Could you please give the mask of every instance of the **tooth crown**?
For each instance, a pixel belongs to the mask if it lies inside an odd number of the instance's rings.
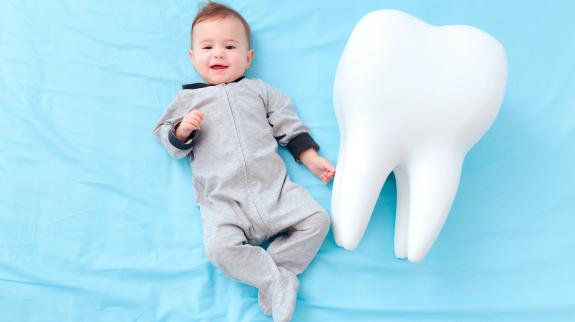
[[[465,155],[493,123],[502,101],[505,88],[507,65],[504,49],[497,40],[480,30],[469,26],[433,26],[402,12],[393,10],[379,10],[366,15],[356,26],[341,56],[334,84],[334,106],[340,130],[340,153],[332,200],[332,211],[334,235],[338,244],[347,249],[354,249],[361,239],[382,186],[390,172],[394,171],[398,185],[398,206],[396,220],[396,256],[416,261],[423,258],[435,240],[446,218],[457,190],[462,163]]]

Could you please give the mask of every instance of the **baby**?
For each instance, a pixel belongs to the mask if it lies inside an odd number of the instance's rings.
[[[192,25],[192,47],[188,54],[195,69],[205,82],[185,85],[163,115],[154,130],[154,135],[170,154],[178,158],[188,156],[193,175],[193,182],[203,223],[203,234],[206,257],[217,267],[230,277],[258,288],[258,302],[264,313],[273,316],[274,321],[289,321],[294,311],[299,282],[297,275],[303,272],[317,253],[328,231],[330,221],[326,212],[304,188],[290,181],[283,161],[277,152],[278,144],[286,146],[297,162],[301,162],[325,184],[334,177],[335,169],[331,163],[317,154],[318,146],[298,117],[288,97],[263,81],[243,77],[255,53],[250,48],[250,32],[248,24],[239,13],[223,5],[210,2],[199,11]],[[259,245],[270,240],[267,250]]]

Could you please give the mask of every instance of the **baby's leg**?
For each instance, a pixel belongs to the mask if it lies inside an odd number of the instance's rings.
[[[253,286],[266,293],[270,292],[273,286],[273,282],[279,278],[279,270],[275,263],[269,254],[261,247],[248,244],[244,231],[235,225],[227,224],[221,224],[210,228],[204,226],[204,245],[207,258],[219,269],[229,276],[237,280]]]
[[[304,271],[315,256],[322,244],[329,229],[330,221],[329,216],[324,212],[316,212],[311,215],[306,217],[288,229],[286,234],[282,234],[272,241],[267,250],[275,262],[278,267],[282,267],[297,275]]]
[[[204,244],[207,257],[212,263],[230,277],[258,288],[261,298],[260,305],[265,313],[269,315],[273,313],[274,321],[289,321],[294,311],[297,294],[297,290],[299,283],[295,274],[283,268],[278,268],[269,253],[260,247],[248,244],[244,231],[236,225],[230,224],[219,224],[211,226],[204,224]]]

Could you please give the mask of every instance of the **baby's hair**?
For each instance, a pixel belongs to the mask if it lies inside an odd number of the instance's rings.
[[[210,19],[217,18],[222,19],[231,16],[236,18],[240,20],[244,27],[249,45],[250,41],[250,27],[246,21],[238,12],[231,8],[222,4],[212,1],[208,1],[204,6],[200,8],[192,24],[190,35],[192,35],[193,29],[195,25],[203,21]]]

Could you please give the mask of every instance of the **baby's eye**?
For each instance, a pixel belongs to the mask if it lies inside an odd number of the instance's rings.
[[[202,49],[206,49],[207,50],[212,49],[212,46],[205,46],[203,47],[202,48]]]
[[[225,48],[229,50],[230,49],[235,49],[236,47],[232,45],[227,45]]]

